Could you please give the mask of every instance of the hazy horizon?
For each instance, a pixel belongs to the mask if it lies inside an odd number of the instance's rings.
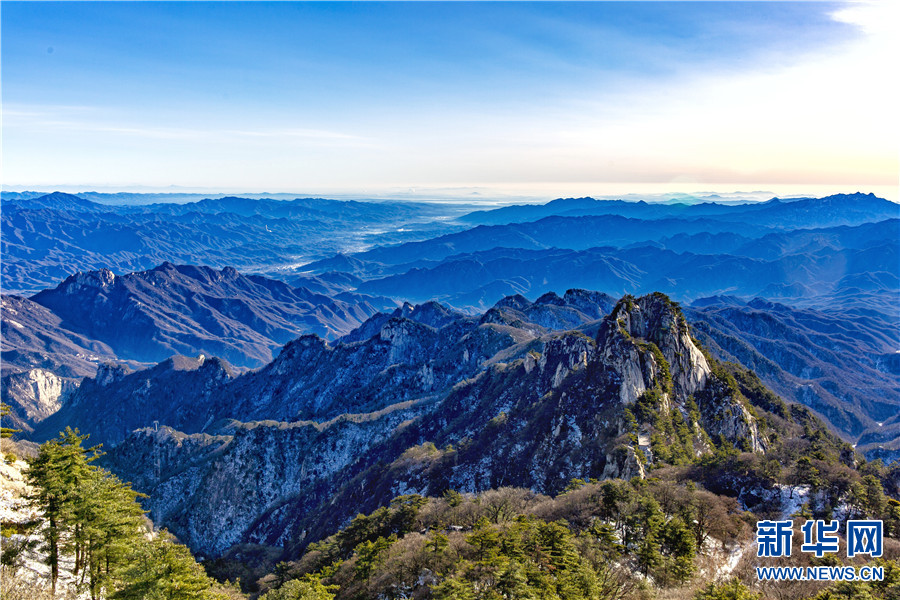
[[[765,201],[775,198],[821,197],[838,194],[871,193],[896,203],[900,201],[897,188],[890,186],[873,186],[863,189],[852,189],[847,186],[774,186],[770,189],[735,189],[722,186],[701,189],[688,186],[658,186],[654,189],[647,186],[620,186],[610,189],[615,186],[559,186],[568,189],[573,193],[542,194],[509,188],[464,187],[364,190],[276,190],[208,188],[131,186],[115,187],[66,185],[4,187],[2,191],[10,193],[35,192],[47,193],[60,192],[72,194],[144,194],[150,196],[245,196],[284,199],[319,197],[340,200],[405,201],[499,206],[513,204],[539,204],[562,198],[591,197],[600,200],[620,199],[628,201],[669,202],[682,198],[707,198],[719,196],[723,201]],[[580,193],[581,189],[594,189],[595,193]]]

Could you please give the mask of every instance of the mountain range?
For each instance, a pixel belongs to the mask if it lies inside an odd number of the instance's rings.
[[[63,389],[62,380],[93,374],[102,361],[129,362],[129,368],[143,368],[176,354],[218,356],[237,369],[264,366],[281,345],[306,332],[332,340],[351,331],[370,316],[405,302],[442,302],[441,310],[480,314],[510,294],[535,298],[573,288],[598,289],[617,296],[661,291],[691,306],[686,313],[704,342],[720,356],[758,370],[766,383],[785,397],[811,407],[848,438],[888,441],[898,397],[896,348],[900,346],[896,309],[900,302],[898,273],[900,234],[897,205],[864,193],[755,203],[658,203],[562,199],[539,206],[516,206],[459,215],[454,223],[500,223],[515,217],[523,223],[480,226],[426,240],[377,247],[352,254],[342,253],[278,274],[289,283],[227,269],[162,264],[151,269],[116,275],[109,269],[83,272],[29,298],[4,296],[3,365],[6,389],[30,389],[25,404],[41,397],[40,389]],[[42,196],[5,198],[4,220],[46,210],[49,226],[64,213],[77,221],[93,214],[101,225],[114,218],[148,238],[164,254],[178,242],[165,227],[175,218],[229,220],[254,227],[254,219],[279,220],[288,230],[307,219],[320,231],[352,228],[352,222],[396,223],[400,220],[421,220],[420,235],[451,210],[437,206],[299,199],[290,201],[221,197],[180,204],[109,205],[58,193]],[[97,261],[118,253],[116,230],[96,237]],[[4,244],[37,239],[31,235],[4,235]],[[143,227],[140,218],[165,221],[161,228]],[[67,247],[85,260],[84,248]]]
[[[788,300],[792,304],[826,306],[862,301],[882,310],[900,301],[898,275],[900,224],[898,205],[869,195],[857,194],[786,202],[775,200],[757,205],[662,205],[590,200],[556,201],[540,207],[510,207],[473,215],[520,214],[540,216],[549,211],[558,211],[535,221],[496,225],[482,225],[428,240],[378,248],[312,262],[303,267],[312,274],[340,272],[362,280],[354,289],[417,301],[437,299],[455,306],[483,310],[507,294],[522,293],[536,297],[546,292],[574,286],[605,290],[611,293],[647,293],[659,289],[685,302],[718,294]],[[588,203],[604,214],[587,216],[569,216],[568,206]]]
[[[764,222],[766,226],[778,228],[814,228],[858,224],[896,217],[897,207],[871,194],[851,194],[839,194],[823,198],[795,198],[785,199],[773,198],[764,202],[725,203],[720,201],[686,203],[677,201],[669,203],[658,202],[611,200],[597,200],[590,197],[559,199],[540,205],[519,205],[472,212],[462,216],[458,220],[474,225],[500,225],[536,221],[549,216],[584,216],[615,215],[632,218],[655,220],[669,218],[696,219],[705,217],[734,222]]]
[[[761,453],[767,444],[762,427],[718,363],[706,357],[690,338],[688,325],[678,308],[662,294],[620,300],[599,322],[594,316],[605,309],[609,298],[575,290],[565,297],[550,297],[534,305],[511,297],[477,319],[422,306],[389,317],[370,338],[330,344],[313,335],[291,342],[266,369],[233,378],[224,365],[193,361],[193,365],[162,364],[150,371],[131,374],[105,371],[83,385],[70,404],[47,422],[50,431],[62,421],[80,425],[100,439],[116,443],[106,460],[112,469],[129,474],[138,490],[149,493],[153,520],[167,525],[201,554],[218,555],[237,542],[306,545],[362,508],[372,508],[404,493],[436,494],[448,488],[469,492],[515,484],[550,494],[560,490],[573,478],[628,477],[642,474],[664,450],[638,425],[633,439],[625,408],[643,403],[685,418],[694,431],[679,443],[702,455],[717,438]],[[541,325],[575,320],[595,324],[596,337]],[[158,422],[124,436],[107,424],[129,422]],[[185,403],[181,389],[193,400]]]
[[[900,336],[897,309],[900,304],[898,205],[864,194],[752,203],[652,204],[581,199],[463,214],[458,207],[222,197],[181,204],[106,205],[73,195],[3,198],[3,278],[30,293],[2,295],[2,397],[20,434],[39,442],[72,425],[105,446],[104,464],[146,494],[151,518],[204,556],[236,561],[252,548],[277,548],[290,559],[349,524],[356,513],[379,510],[398,497],[438,497],[449,490],[472,494],[513,486],[558,497],[576,481],[643,478],[671,469],[764,514],[782,514],[782,488],[800,476],[793,449],[807,448],[823,473],[832,468],[820,449],[853,470],[864,457],[890,462],[900,459]],[[726,476],[709,476],[709,465],[741,460]]]
[[[44,290],[28,299],[4,295],[4,307],[20,306],[43,316],[46,332],[43,337],[52,339],[54,356],[87,355],[79,345],[93,345],[91,353],[99,358],[113,357],[147,363],[154,363],[179,353],[217,355],[240,367],[260,366],[272,359],[271,352],[302,333],[315,332],[327,338],[334,338],[350,331],[379,310],[396,305],[388,299],[349,293],[331,298],[264,277],[240,274],[233,268],[216,269],[164,263],[154,269],[118,276],[108,269],[72,275],[53,289]],[[16,366],[16,355],[48,349],[35,347],[35,327],[17,327],[12,317],[4,319],[4,362]],[[71,341],[65,347],[60,339]]]
[[[179,204],[113,205],[96,203],[74,195],[57,192],[41,196],[4,198],[0,227],[0,250],[4,258],[0,271],[4,293],[33,294],[75,273],[107,268],[119,274],[149,269],[167,261],[185,264],[204,264],[221,268],[227,266],[289,278],[297,264],[340,251],[363,249],[376,242],[423,239],[451,229],[447,219],[463,210],[459,206],[416,203],[380,203],[311,199],[281,200],[226,197]]]

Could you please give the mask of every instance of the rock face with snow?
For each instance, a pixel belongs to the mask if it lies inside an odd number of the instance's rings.
[[[89,434],[91,444],[101,443],[108,447],[118,444],[134,429],[157,424],[167,425],[191,432],[200,431],[218,417],[215,410],[216,394],[235,375],[228,363],[216,358],[175,356],[151,368],[133,372],[118,364],[101,365],[95,378],[85,378],[78,389],[71,394],[62,408],[35,427],[34,439],[50,439],[67,426],[77,427],[82,433]]]
[[[12,427],[29,432],[40,422],[57,412],[78,387],[80,380],[75,378],[62,377],[43,369],[33,369],[4,376],[2,385],[3,403],[11,406],[10,422]]]
[[[204,555],[219,554],[234,544],[247,540],[285,543],[287,532],[277,526],[285,517],[283,507],[300,498],[324,502],[323,485],[356,463],[389,432],[417,413],[416,406],[401,406],[376,414],[340,417],[326,423],[302,422],[289,423],[267,422],[233,423],[228,435],[181,434],[168,428],[138,430],[116,449],[112,466],[121,471],[136,471],[142,476],[134,482],[136,487],[152,492],[146,505],[154,522],[166,524]]]
[[[261,370],[238,377],[203,376],[194,384],[191,405],[190,434],[169,429],[185,412],[162,413],[159,425],[131,433],[106,457],[109,465],[151,498],[146,502],[156,523],[166,526],[203,555],[219,555],[234,544],[252,542],[297,548],[317,539],[360,511],[366,512],[406,492],[438,495],[449,489],[472,492],[509,485],[524,486],[543,493],[559,493],[572,478],[644,477],[672,444],[697,456],[724,442],[753,451],[765,450],[765,437],[730,377],[695,345],[680,309],[661,294],[623,299],[600,321],[555,295],[539,304],[515,297],[505,299],[480,319],[447,313],[434,308],[404,307],[393,315],[375,317],[362,327],[371,335],[365,340],[357,333],[333,344],[311,335],[291,342],[273,362]],[[83,387],[109,396],[126,383],[134,396],[142,386],[153,388],[165,373],[137,380],[138,372],[105,384],[90,380]],[[551,315],[580,327],[572,330],[547,330]],[[664,425],[678,422],[687,433],[678,438]],[[528,314],[538,315],[545,325],[527,321]],[[174,378],[168,388],[184,387],[184,381]],[[187,372],[197,378],[206,364]],[[570,296],[583,303],[583,293]]]

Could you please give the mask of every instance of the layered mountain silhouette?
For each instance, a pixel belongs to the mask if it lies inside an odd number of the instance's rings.
[[[485,248],[462,254],[448,254],[458,247],[438,240],[405,245],[307,265],[312,271],[348,268],[348,274],[364,280],[355,287],[362,292],[419,300],[438,299],[460,307],[484,308],[508,293],[523,293],[533,297],[571,285],[624,293],[643,293],[658,289],[687,301],[713,295],[762,296],[824,306],[832,303],[830,295],[869,297],[876,303],[897,298],[900,285],[896,271],[900,220],[894,219],[873,224],[817,230],[801,230],[749,239],[736,233],[677,235],[646,244],[630,244],[626,247],[559,248],[535,249],[534,237],[516,247],[490,247],[496,243],[515,243],[504,239],[499,242],[488,232],[476,242]],[[592,240],[556,240],[569,246],[583,246],[600,241],[599,237]],[[439,259],[425,260],[432,250]],[[465,233],[474,236],[477,229]]]
[[[72,275],[55,288],[42,291],[25,302],[38,305],[53,315],[59,334],[98,341],[120,358],[148,362],[156,362],[178,353],[217,355],[239,366],[260,366],[270,360],[272,350],[303,333],[314,332],[326,338],[333,338],[348,332],[385,306],[379,299],[351,294],[335,299],[260,276],[244,275],[229,267],[219,270],[207,267],[177,266],[167,262],[153,269],[119,276],[107,269]]]
[[[677,201],[664,203],[658,202],[611,200],[597,200],[590,197],[559,199],[540,205],[519,205],[473,212],[460,217],[461,221],[475,225],[497,225],[535,221],[550,216],[585,216],[614,215],[642,219],[684,218],[691,219],[710,217],[728,221],[754,223],[783,228],[801,227],[808,228],[858,224],[891,218],[897,215],[897,206],[871,194],[839,194],[822,198],[810,198],[772,199],[766,202],[747,202],[725,203],[720,200],[688,203]]]
[[[425,238],[462,227],[450,225],[447,217],[458,214],[461,208],[451,205],[341,201],[318,199],[275,200],[227,197],[184,203],[128,205],[97,203],[72,194],[56,193],[34,197],[4,194],[3,212],[0,218],[3,292],[28,295],[55,284],[76,272],[86,272],[107,268],[118,274],[149,269],[167,261],[182,264],[204,264],[221,268],[227,266],[291,277],[294,265],[344,250],[364,248],[388,240],[395,242]]]

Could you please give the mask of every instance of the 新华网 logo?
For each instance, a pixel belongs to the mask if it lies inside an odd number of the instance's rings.
[[[867,555],[874,558],[882,556],[883,548],[883,522],[879,520],[848,520],[846,529],[847,557],[851,558],[857,555]],[[757,522],[757,531],[758,557],[789,557],[792,551],[793,521],[789,520],[770,521],[766,520]],[[835,553],[839,551],[838,521],[808,520],[801,527],[803,542],[800,548],[801,552],[811,553],[820,558],[826,553]]]

